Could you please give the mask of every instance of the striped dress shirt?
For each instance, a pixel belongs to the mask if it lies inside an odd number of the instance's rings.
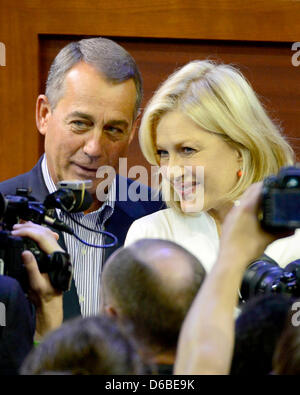
[[[105,251],[101,248],[95,248],[87,246],[82,243],[73,236],[64,232],[64,240],[73,265],[73,274],[79,300],[82,315],[84,317],[98,314],[100,310],[100,280]],[[84,212],[71,214],[71,216],[81,224],[95,230],[105,230],[104,226],[106,221],[113,213],[116,194],[116,181],[115,178],[109,190],[107,199],[99,210],[84,215]],[[57,209],[57,213],[60,220],[70,226],[79,237],[90,244],[103,245],[105,242],[103,235],[86,230],[74,222],[63,212]],[[50,175],[47,165],[45,154],[41,166],[44,180],[49,193],[54,193],[57,189]]]

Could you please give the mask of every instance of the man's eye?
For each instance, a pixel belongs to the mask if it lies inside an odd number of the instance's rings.
[[[114,134],[118,134],[116,133],[121,134],[119,133],[123,134],[124,133],[123,129],[122,129],[118,127],[108,125],[104,127],[104,130],[108,132]]]
[[[72,120],[71,125],[79,129],[82,129],[87,127],[87,126],[86,122],[81,121],[77,120],[74,121],[73,122]]]

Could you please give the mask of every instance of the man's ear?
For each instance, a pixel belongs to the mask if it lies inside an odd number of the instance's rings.
[[[139,114],[133,123],[132,130],[131,128],[128,144],[130,144],[131,143],[134,137],[135,133],[138,128],[139,122],[140,124],[141,115]]]
[[[39,131],[42,135],[45,135],[47,131],[48,122],[51,115],[51,109],[49,101],[46,95],[39,95],[37,99],[36,106],[36,124]]]

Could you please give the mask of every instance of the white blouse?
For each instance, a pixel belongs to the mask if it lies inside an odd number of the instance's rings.
[[[155,238],[171,240],[184,247],[198,258],[203,265],[207,272],[209,272],[216,260],[219,248],[219,237],[214,219],[207,212],[202,212],[194,216],[186,216],[170,208],[153,213],[134,221],[129,230],[125,242],[125,247],[140,239],[147,238]],[[292,236],[278,240],[270,244],[265,251],[266,254],[277,262],[281,267],[285,267],[290,262],[300,258],[300,229]]]

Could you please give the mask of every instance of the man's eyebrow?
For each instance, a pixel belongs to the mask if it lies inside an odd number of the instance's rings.
[[[117,126],[122,126],[126,128],[130,127],[129,126],[129,125],[128,121],[124,120],[115,120],[111,119],[113,120],[107,120],[109,121],[105,122],[106,125]]]
[[[90,115],[79,111],[74,111],[72,112],[68,115],[66,119],[68,120],[69,119],[74,117],[78,117],[84,119],[92,121],[94,120],[93,116]]]
[[[93,116],[83,112],[77,111],[73,111],[67,116],[66,120],[70,119],[71,118],[76,117],[84,119],[91,121],[94,121],[94,117]],[[122,126],[126,128],[130,127],[129,126],[129,124],[127,120],[116,120],[112,119],[105,122],[105,124],[115,126]]]

